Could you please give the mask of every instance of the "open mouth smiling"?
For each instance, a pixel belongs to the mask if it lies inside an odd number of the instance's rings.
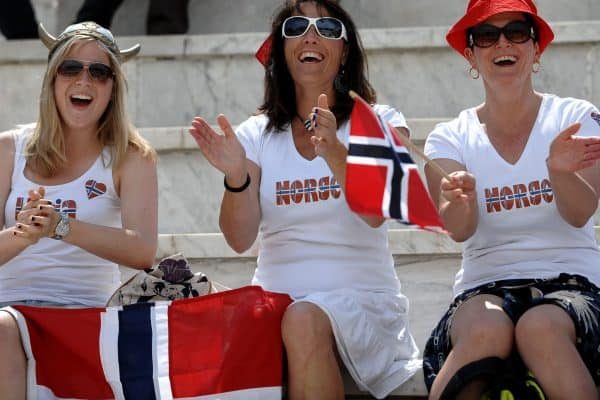
[[[320,53],[312,51],[303,51],[298,58],[301,63],[318,63],[324,60],[324,56]]]
[[[505,55],[504,56],[500,56],[493,59],[493,63],[496,65],[501,66],[511,66],[517,63],[517,59],[515,56]]]
[[[73,105],[78,106],[88,106],[93,100],[92,96],[81,94],[70,95],[70,100]]]

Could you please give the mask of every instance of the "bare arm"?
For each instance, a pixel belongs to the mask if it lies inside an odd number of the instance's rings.
[[[0,226],[2,229],[0,232],[0,266],[9,261],[19,254],[33,242],[26,239],[15,236],[15,226],[6,227],[5,212],[6,202],[10,193],[11,187],[11,179],[13,170],[15,146],[14,140],[11,132],[0,133]]]
[[[240,192],[225,191],[223,196],[219,220],[221,229],[227,242],[235,252],[241,253],[247,250],[254,242],[257,236],[261,217],[259,201],[259,185],[261,177],[260,167],[253,162],[246,159],[246,153],[225,116],[220,115],[217,120],[224,135],[217,134],[203,118],[195,118],[189,131],[195,139],[202,153],[213,166],[223,173],[225,179],[230,187],[242,187],[249,174],[251,181],[249,187]]]
[[[559,134],[551,144],[547,165],[557,207],[560,214],[568,223],[575,227],[583,227],[593,215],[597,209],[600,190],[600,169],[596,161],[600,158],[600,137],[580,137],[572,136],[581,128],[579,123],[572,125]]]
[[[436,159],[435,161],[447,172],[451,179],[450,182],[445,178],[434,168],[429,165],[425,165],[425,171],[428,187],[434,203],[438,205],[439,212],[445,227],[452,239],[458,242],[462,242],[471,237],[477,228],[479,213],[477,202],[477,196],[475,188],[475,179],[472,174],[468,173],[465,166],[453,160],[447,159]]]
[[[318,111],[314,118],[312,129],[314,135],[310,138],[315,146],[316,154],[324,158],[335,178],[337,182],[339,182],[344,193],[346,189],[346,166],[347,150],[337,137],[337,124],[335,116],[329,109],[326,94],[321,94],[318,99],[317,107]],[[375,228],[380,226],[384,223],[385,218],[377,216],[358,214],[368,225]],[[405,128],[399,128],[398,129],[405,130]]]
[[[250,186],[242,192],[236,193],[225,190],[222,201],[219,220],[219,224],[228,244],[237,252],[241,253],[249,249],[257,237],[261,215],[259,201],[260,168],[252,161],[246,159],[246,171],[249,173],[251,180]],[[240,182],[241,179],[228,178],[226,174],[225,178],[230,185],[236,187],[241,186],[245,180],[245,174],[242,184],[235,183],[235,185],[231,182]]]
[[[71,228],[71,234],[67,236],[66,241],[94,254],[119,264],[141,269],[150,267],[156,255],[157,248],[158,192],[156,165],[154,161],[143,157],[137,152],[129,151],[123,164],[116,173],[115,181],[121,200],[121,210],[122,228],[112,228],[75,221]]]

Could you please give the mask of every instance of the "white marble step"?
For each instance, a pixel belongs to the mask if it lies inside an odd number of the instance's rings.
[[[177,126],[173,127],[162,127],[140,128],[140,133],[148,140],[158,152],[165,152],[185,150],[197,150],[198,146],[188,131],[189,126]],[[406,120],[411,132],[411,140],[416,143],[422,145],[428,135],[438,123],[444,122],[450,120],[447,118],[414,118]],[[219,126],[214,125],[213,129],[220,132]]]
[[[120,42],[123,47],[140,41],[143,50],[139,57],[125,66],[129,82],[129,109],[136,126],[186,126],[196,114],[213,119],[223,111],[235,122],[242,121],[255,111],[263,96],[262,92],[264,71],[254,58],[254,52],[265,37],[265,33],[123,37]],[[483,97],[481,81],[473,81],[468,74],[468,62],[447,47],[444,38],[446,27],[413,27],[406,28],[364,29],[361,33],[369,58],[370,78],[379,95],[379,102],[395,106],[409,118],[448,117],[457,115],[460,110],[480,103]],[[543,56],[541,72],[535,75],[534,80],[537,89],[565,96],[585,98],[600,105],[600,69],[596,68],[600,54],[600,20],[594,21],[573,21],[553,23],[557,37],[555,42]],[[7,129],[19,123],[35,120],[37,116],[37,103],[46,61],[47,53],[39,41],[1,41],[0,46],[0,113],[0,130]]]
[[[187,233],[183,234],[159,234],[157,258],[161,258],[181,251],[188,259],[225,259],[256,258],[257,250],[255,245],[242,254],[238,254],[229,247],[221,233]],[[442,256],[446,257],[459,255],[462,247],[445,235],[418,229],[389,229],[389,248],[394,256]],[[596,232],[600,235],[600,231]]]
[[[239,254],[232,250],[227,244],[222,233],[187,233],[183,234],[159,234],[157,255],[158,259],[181,251],[188,259],[223,259],[221,260],[248,258],[255,258],[257,254],[256,242],[247,252]],[[454,257],[461,254],[461,245],[455,242],[446,235],[412,228],[407,229],[389,229],[389,247],[392,254],[399,257]],[[596,241],[600,242],[600,226],[595,226]]]
[[[188,127],[166,127],[162,128],[141,128],[141,132],[159,152],[158,174],[159,182],[159,233],[215,232],[219,232],[218,221],[218,212],[223,191],[223,175],[211,166],[200,153],[194,140],[188,132]],[[412,137],[417,145],[422,146],[427,135],[441,119],[408,119]],[[420,165],[422,160],[414,159]]]

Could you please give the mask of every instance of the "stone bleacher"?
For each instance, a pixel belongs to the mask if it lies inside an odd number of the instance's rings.
[[[238,123],[254,112],[262,97],[263,71],[252,55],[266,36],[266,17],[280,0],[253,2],[242,0],[190,0],[191,34],[156,37],[142,36],[147,0],[125,1],[113,20],[116,35],[138,35],[118,38],[122,48],[140,42],[143,49],[139,57],[126,65],[129,87],[128,107],[135,123],[159,151],[159,249],[157,258],[182,251],[196,270],[203,271],[212,279],[229,287],[238,287],[249,283],[255,267],[256,247],[241,255],[235,254],[227,245],[218,229],[218,213],[222,192],[222,176],[207,164],[186,130],[193,116],[201,115],[214,122],[218,113],[224,112],[233,123]],[[422,0],[415,2],[391,0],[343,0],[344,4],[356,18],[369,59],[370,77],[382,103],[394,105],[408,117],[414,140],[420,146],[435,124],[457,114],[461,110],[481,102],[483,97],[482,83],[468,77],[468,63],[448,48],[444,39],[446,29],[464,10],[467,0]],[[600,8],[597,0],[537,0],[540,8],[555,30],[557,38],[542,58],[542,71],[534,76],[535,85],[540,91],[587,99],[600,106]],[[453,278],[460,263],[460,246],[442,235],[408,229],[392,222],[389,242],[403,291],[411,301],[410,319],[411,329],[421,351],[431,329],[451,299]],[[47,55],[45,48],[37,41],[0,41],[0,131],[36,119],[38,98]],[[55,34],[69,22],[81,1],[33,0],[40,20]],[[396,398],[423,398],[426,394],[421,374],[417,375],[393,393]],[[347,382],[348,395],[366,398],[351,383]],[[123,279],[135,272],[123,267]]]
[[[167,127],[188,125],[194,116],[201,115],[213,121],[218,113],[226,113],[232,122],[238,123],[254,112],[262,99],[263,68],[254,58],[254,52],[265,37],[265,33],[244,34],[180,35],[153,37],[124,37],[120,39],[121,46],[125,47],[138,42],[142,44],[141,56],[125,65],[129,83],[129,110],[137,127]],[[481,81],[473,81],[468,74],[468,63],[448,48],[444,39],[445,27],[415,27],[404,28],[367,29],[360,32],[369,57],[369,71],[372,83],[378,91],[380,103],[393,105],[410,118],[445,118],[457,115],[460,110],[480,103],[483,98]],[[600,104],[600,71],[597,67],[600,39],[600,20],[596,21],[562,22],[552,23],[558,37],[542,58],[542,69],[534,78],[536,87],[543,91],[591,100],[594,104]],[[7,129],[16,124],[35,120],[41,80],[45,67],[47,54],[40,41],[0,41],[0,129]]]

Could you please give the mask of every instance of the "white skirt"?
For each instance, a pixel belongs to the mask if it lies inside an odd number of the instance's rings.
[[[382,399],[407,380],[421,368],[422,360],[418,358],[419,351],[409,330],[409,320],[408,316],[409,304],[408,299],[400,293],[374,292],[352,289],[338,289],[333,291],[313,293],[298,299],[294,302],[308,302],[314,304],[324,311],[330,320],[340,356],[347,369],[359,388],[369,392],[377,398]]]

